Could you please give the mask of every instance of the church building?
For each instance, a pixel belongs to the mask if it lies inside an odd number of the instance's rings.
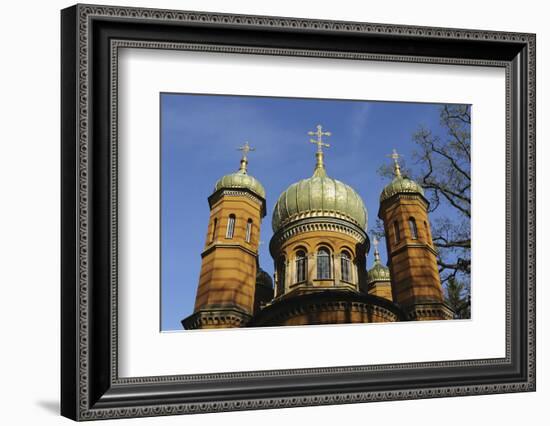
[[[181,321],[185,329],[333,324],[453,319],[453,312],[444,301],[436,258],[437,253],[432,241],[428,213],[429,204],[420,185],[402,174],[398,162],[399,155],[393,150],[394,178],[381,192],[378,217],[383,221],[387,248],[387,266],[383,265],[374,239],[374,266],[367,268],[366,257],[371,247],[367,231],[367,211],[362,199],[353,188],[329,176],[325,167],[323,147],[329,147],[322,138],[331,135],[318,125],[316,130],[308,133],[317,146],[315,167],[312,176],[292,184],[281,194],[273,209],[272,218],[272,235],[269,248],[275,267],[274,280],[260,268],[259,251],[261,222],[266,214],[266,193],[261,183],[248,173],[248,153],[253,150],[247,143],[241,148],[243,154],[238,171],[224,176],[216,182],[213,193],[208,197],[210,216],[193,313]]]

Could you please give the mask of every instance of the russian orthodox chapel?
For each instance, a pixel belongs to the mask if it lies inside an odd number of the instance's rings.
[[[331,324],[453,319],[453,311],[445,304],[436,259],[436,251],[431,238],[428,211],[429,204],[420,185],[402,174],[398,162],[399,155],[393,150],[394,178],[381,192],[378,216],[384,224],[387,252],[387,266],[383,265],[374,239],[374,265],[367,269],[366,256],[371,248],[367,231],[367,211],[362,199],[353,188],[329,176],[325,168],[323,147],[328,147],[322,137],[331,135],[318,125],[316,131],[307,133],[315,138],[310,141],[317,144],[316,163],[312,176],[292,184],[281,194],[273,209],[272,218],[272,235],[269,248],[275,267],[274,281],[259,265],[259,251],[261,220],[266,216],[266,193],[261,183],[248,173],[248,153],[253,149],[246,143],[241,149],[243,154],[238,171],[224,176],[216,182],[213,193],[208,197],[210,216],[193,314],[181,321],[185,329]]]

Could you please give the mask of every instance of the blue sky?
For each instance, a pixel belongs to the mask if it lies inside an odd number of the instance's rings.
[[[161,331],[182,330],[180,320],[192,313],[209,217],[208,197],[212,192],[215,182],[223,175],[237,171],[241,154],[236,148],[247,141],[257,150],[249,154],[249,173],[258,179],[266,189],[267,213],[261,225],[260,266],[268,272],[273,274],[273,262],[268,249],[271,236],[271,216],[273,207],[280,194],[292,183],[311,176],[314,168],[316,146],[310,143],[307,133],[319,123],[333,135],[325,140],[332,146],[325,150],[325,164],[328,175],[353,187],[363,199],[368,213],[368,232],[376,223],[379,196],[388,179],[380,177],[377,172],[381,164],[391,161],[387,156],[394,147],[404,156],[408,166],[414,166],[410,158],[415,147],[411,136],[422,125],[437,131],[439,127],[439,104],[434,104],[233,96],[176,94],[164,93],[160,95],[161,123]],[[382,260],[387,260],[383,241],[380,245]],[[367,259],[368,268],[373,264],[372,248]]]

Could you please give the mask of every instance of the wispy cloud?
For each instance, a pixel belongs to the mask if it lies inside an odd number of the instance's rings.
[[[350,126],[351,138],[350,142],[355,145],[361,143],[367,137],[368,129],[367,125],[370,117],[370,113],[372,109],[372,103],[357,103],[352,114],[350,116]]]

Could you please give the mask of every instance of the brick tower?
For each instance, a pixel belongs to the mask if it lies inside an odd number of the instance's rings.
[[[380,207],[378,215],[384,224],[389,267],[392,285],[392,299],[402,307],[409,320],[433,320],[452,319],[454,313],[444,302],[443,293],[436,258],[437,253],[432,241],[429,224],[428,211],[429,204],[424,195],[422,187],[414,181],[402,176],[398,161],[399,156],[395,150],[391,156],[394,160],[394,172],[395,176],[392,182],[385,187],[380,196]]]
[[[216,183],[214,191],[209,197],[210,215],[205,247],[201,255],[202,263],[193,314],[181,321],[186,329],[243,327],[254,313],[254,295],[256,288],[257,264],[261,220],[265,215],[265,190],[258,180],[247,174],[247,153],[253,149],[246,143],[241,149],[243,153],[239,170],[235,173],[224,176]]]

